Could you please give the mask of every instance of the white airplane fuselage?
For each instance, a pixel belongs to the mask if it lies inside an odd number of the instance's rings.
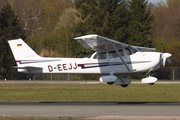
[[[126,87],[131,83],[131,79],[120,77],[115,76],[115,74],[120,74],[122,75],[136,73],[146,72],[146,78],[141,79],[142,83],[154,84],[157,80],[157,78],[150,76],[150,72],[158,69],[161,65],[165,66],[166,61],[171,55],[170,53],[150,52],[144,52],[141,50],[150,50],[151,51],[155,49],[150,48],[135,46],[130,46],[101,36],[95,35],[88,35],[84,36],[75,38],[82,46],[88,49],[91,49],[96,52],[89,57],[85,58],[59,58],[41,57],[34,51],[21,39],[8,40],[9,44],[17,64],[14,68],[18,68],[18,72],[29,73],[54,73],[77,74],[106,74],[104,77],[104,75],[99,78],[100,82],[105,82],[109,84],[114,84],[121,85],[122,87]]]
[[[22,68],[17,70],[20,72],[31,73],[54,73],[83,74],[108,74],[112,72],[116,74],[125,74],[134,73],[145,72],[151,69],[156,70],[162,63],[160,57],[162,53],[156,52],[137,52],[131,55],[127,55],[123,56],[123,58],[130,70],[129,71],[119,57],[112,58],[108,58],[108,54],[106,59],[94,59],[93,57],[95,53],[89,58],[47,58],[41,57],[37,59],[29,60],[16,60],[17,63],[19,68]],[[33,69],[29,69],[27,72],[27,69],[21,69],[24,67],[28,67],[36,67]]]

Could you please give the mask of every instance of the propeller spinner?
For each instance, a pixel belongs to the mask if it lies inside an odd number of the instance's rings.
[[[169,53],[163,53],[161,54],[163,62],[162,64],[164,68],[165,66],[166,61],[167,59],[169,63],[170,61],[171,60],[167,58],[171,57],[171,54]]]

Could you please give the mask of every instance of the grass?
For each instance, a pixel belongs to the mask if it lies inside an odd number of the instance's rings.
[[[145,84],[132,84],[130,85],[126,88],[121,88],[123,87],[117,85],[97,84],[0,84],[0,102],[180,102],[180,84],[156,84],[152,86]]]

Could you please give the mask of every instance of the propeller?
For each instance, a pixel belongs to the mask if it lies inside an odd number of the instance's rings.
[[[162,53],[161,56],[162,54],[163,66],[164,68],[165,66],[166,60],[170,63],[171,62],[170,59],[167,58],[171,57],[171,54],[169,53]]]
[[[162,45],[163,53],[161,54],[163,62],[162,64],[164,68],[165,67],[166,59],[168,63],[171,63],[170,57],[173,56],[169,53],[166,53],[165,45],[164,44],[164,40],[162,38]]]

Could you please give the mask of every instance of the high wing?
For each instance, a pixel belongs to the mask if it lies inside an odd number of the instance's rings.
[[[74,39],[77,40],[84,48],[93,50],[94,51],[100,52],[101,51],[107,51],[114,50],[114,47],[112,46],[116,46],[117,49],[123,49],[121,48],[131,47],[139,51],[153,51],[157,49],[153,48],[142,47],[136,46],[130,46],[130,45],[119,42],[105,37],[93,34],[92,35],[88,35],[77,37]]]
[[[137,49],[140,51],[144,51],[142,52],[147,51],[155,51],[157,49],[153,48],[144,47],[136,46],[130,46]]]

